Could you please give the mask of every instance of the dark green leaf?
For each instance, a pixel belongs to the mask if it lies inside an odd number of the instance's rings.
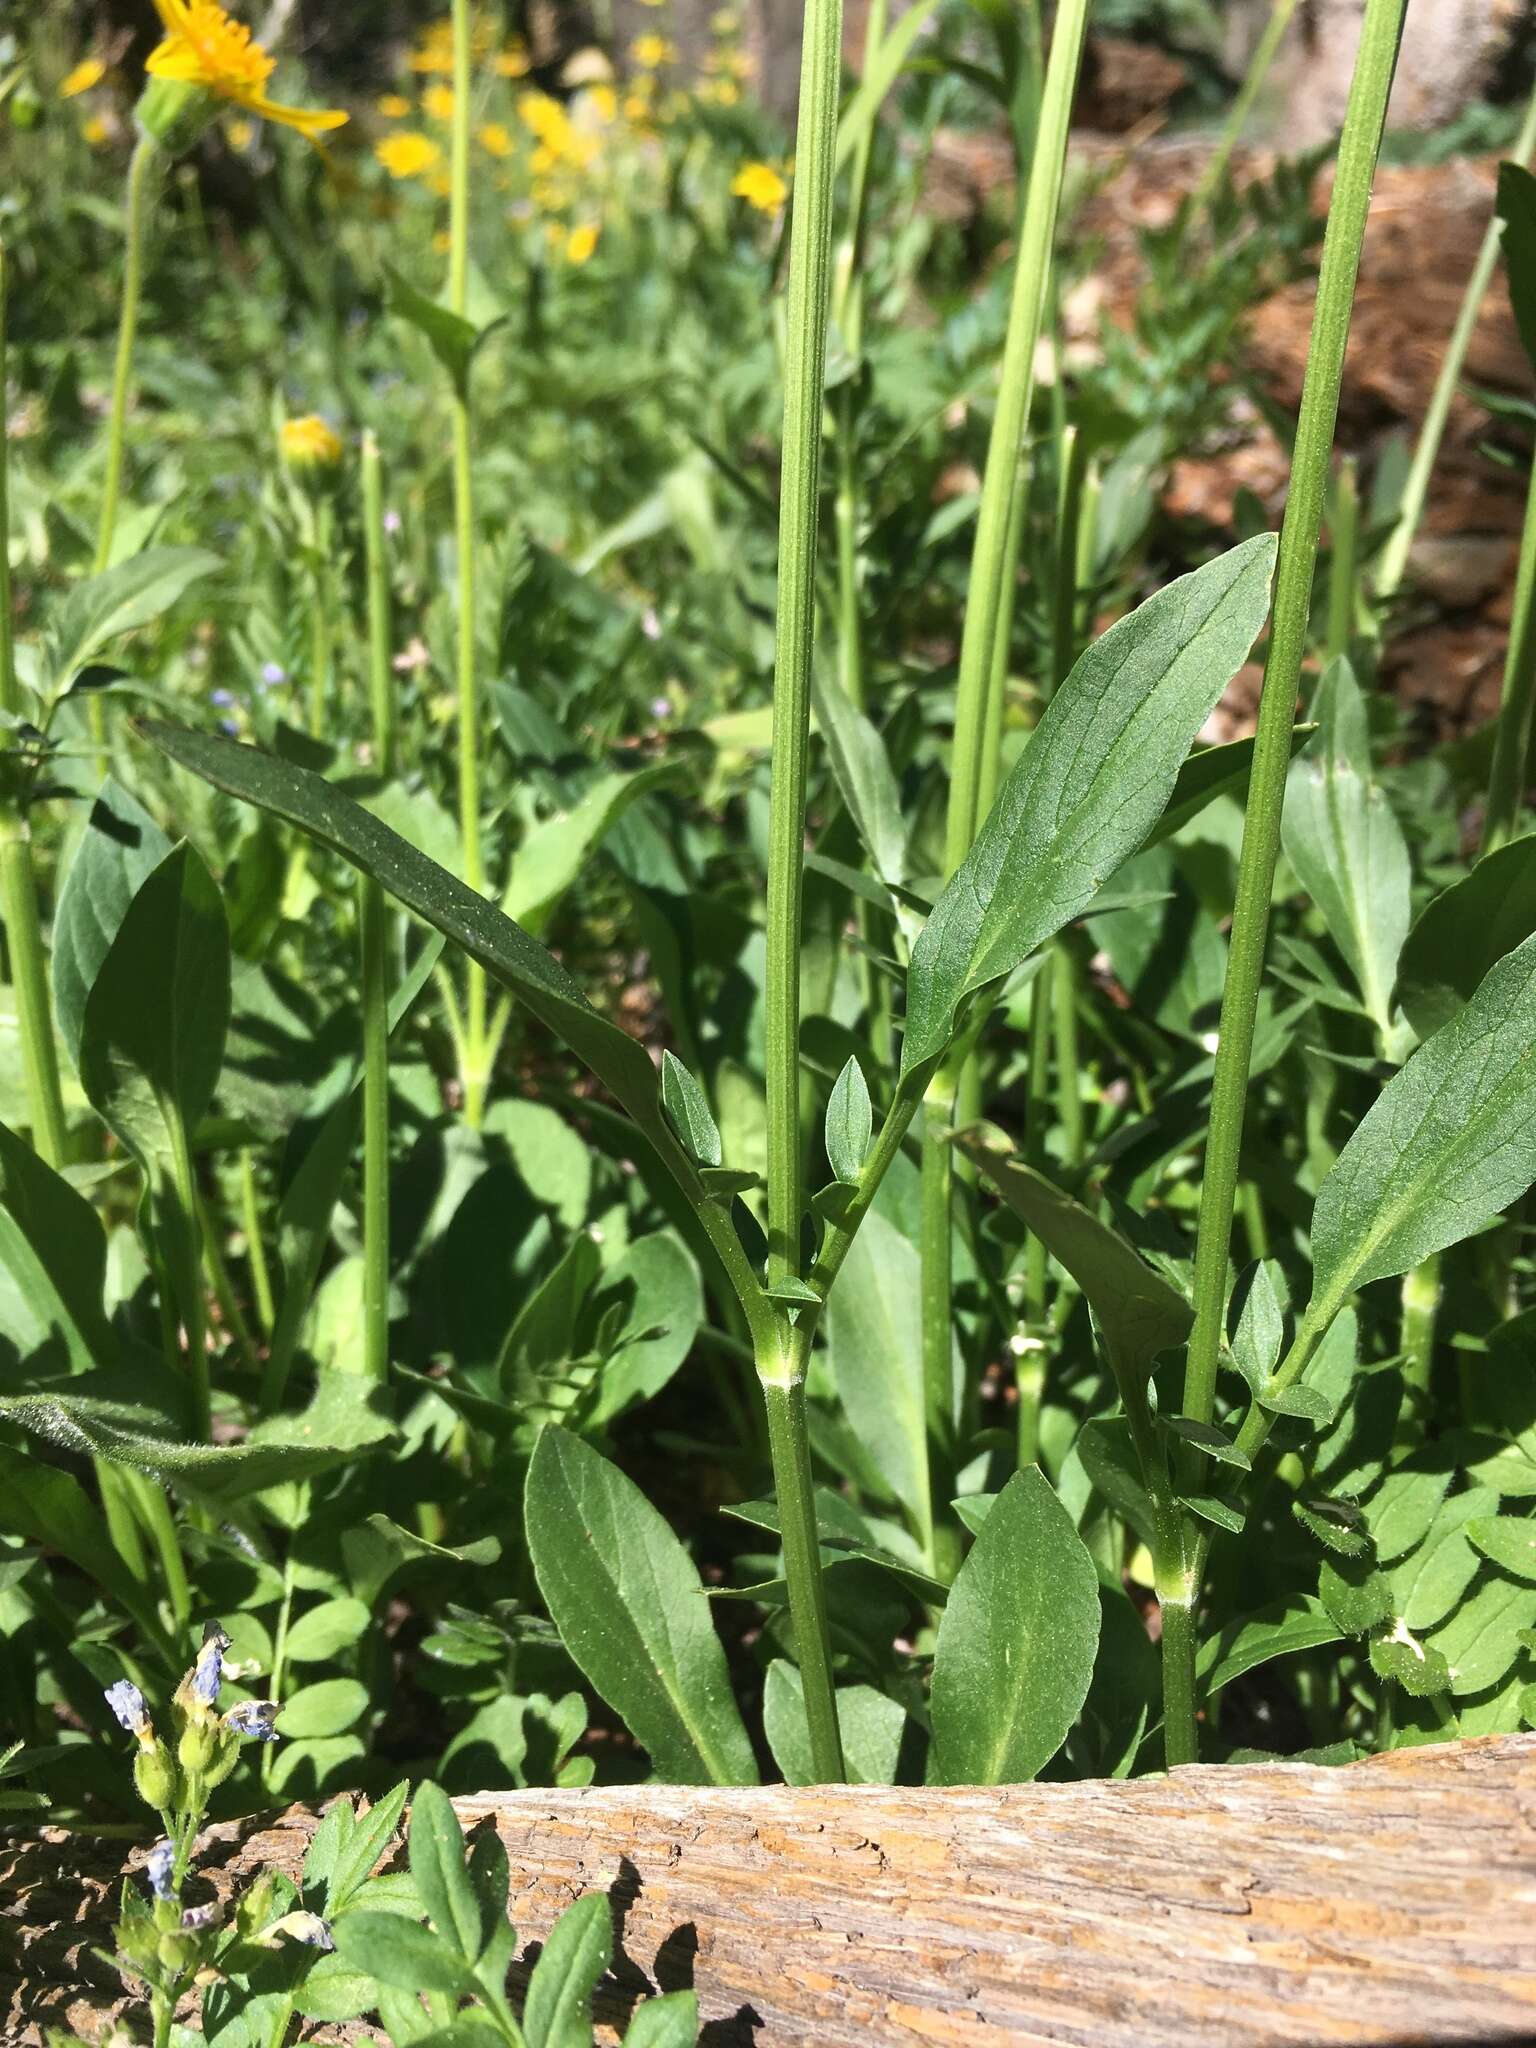
[[[355,1967],[372,1975],[382,1984],[406,1990],[463,1995],[473,1988],[474,1980],[469,1967],[446,1941],[426,1927],[399,1914],[361,1910],[342,1915],[332,1926],[337,1952]]]
[[[476,1962],[484,1945],[480,1903],[466,1871],[462,1831],[450,1800],[438,1785],[429,1779],[418,1786],[411,1805],[409,1832],[409,1866],[420,1903],[438,1932],[471,1964]]]
[[[825,1124],[825,1143],[829,1163],[839,1182],[857,1183],[868,1151],[873,1129],[872,1105],[866,1081],[857,1058],[850,1055],[834,1084],[828,1103]]]
[[[6,1126],[0,1125],[0,1334],[21,1361],[32,1361],[57,1344],[62,1354],[57,1363],[77,1373],[111,1363],[118,1345],[103,1310],[107,1255],[106,1239],[96,1212],[84,1198]]]
[[[1535,833],[1515,840],[1480,858],[1466,875],[1434,898],[1414,922],[1399,958],[1396,998],[1419,1038],[1426,1039],[1455,1016],[1496,962],[1536,932],[1536,837]]]
[[[1326,1645],[1340,1639],[1340,1631],[1318,1599],[1300,1595],[1235,1622],[1202,1643],[1197,1659],[1197,1676],[1203,1696],[1209,1697],[1239,1677],[1276,1657]]]
[[[585,1894],[563,1912],[552,1929],[529,1981],[522,2024],[529,2048],[591,2048],[592,2038],[591,1995],[612,1960],[612,1911],[606,1894],[595,1892]]]
[[[686,1066],[667,1049],[662,1056],[661,1081],[662,1100],[674,1129],[690,1157],[703,1166],[719,1167],[723,1161],[720,1135],[702,1087]]]
[[[690,1989],[645,1999],[635,2009],[624,2037],[624,2048],[695,2048],[699,2030],[698,1995]]]
[[[892,1785],[907,1719],[906,1711],[899,1703],[869,1685],[838,1686],[834,1696],[850,1783]],[[820,1782],[811,1757],[802,1677],[796,1666],[777,1658],[769,1666],[763,1697],[764,1733],[787,1784],[808,1786]]]
[[[1468,1522],[1466,1532],[1472,1543],[1501,1570],[1528,1581],[1536,1581],[1536,1520],[1529,1517],[1497,1516]]]
[[[110,777],[101,788],[62,885],[53,927],[52,970],[56,1022],[72,1064],[78,1066],[85,1005],[98,973],[136,893],[171,850],[171,842],[132,795]]]
[[[1499,167],[1497,214],[1504,224],[1502,243],[1515,319],[1528,357],[1536,367],[1536,177],[1515,162],[1505,161]]]
[[[941,1783],[993,1784],[1030,1781],[1059,1749],[1083,1704],[1091,1680],[1100,1622],[1097,1576],[1089,1553],[1042,1472],[1034,1467],[1014,1475],[1003,1490],[955,1579],[937,1636],[931,1702],[936,1763]]]
[[[149,622],[168,610],[190,584],[222,567],[219,557],[193,546],[150,549],[76,584],[65,601],[52,634],[48,663],[52,693],[65,690],[90,660],[114,639]]]

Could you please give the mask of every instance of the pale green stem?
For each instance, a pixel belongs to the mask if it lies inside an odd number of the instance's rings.
[[[1194,1321],[1188,1351],[1182,1412],[1192,1420],[1211,1422],[1225,1313],[1228,1259],[1281,814],[1353,295],[1406,0],[1367,0],[1330,208],[1279,556],[1270,646],[1258,719],[1219,1029],[1195,1258]],[[1169,1672],[1170,1657],[1184,1646],[1164,1642],[1165,1694],[1171,1679],[1176,1722],[1165,1717],[1170,1761],[1189,1760],[1198,1746],[1184,1672]]]
[[[263,1240],[253,1153],[249,1147],[240,1153],[240,1186],[242,1223],[251,1282],[259,1320],[264,1334],[270,1336],[274,1325],[276,1309],[270,1269]]]
[[[845,1769],[834,1691],[830,1638],[823,1587],[803,1380],[781,1383],[762,1380],[786,1580],[789,1590],[796,1652],[802,1679],[813,1772],[819,1783],[843,1782]]]
[[[1054,1004],[1053,1028],[1058,1112],[1063,1134],[1063,1162],[1069,1170],[1081,1166],[1085,1149],[1084,1118],[1080,1084],[1075,971],[1071,955],[1064,943],[1057,942],[1052,948],[1049,970],[1052,980]]]
[[[1207,204],[1222,180],[1234,150],[1246,127],[1251,113],[1297,5],[1297,0],[1274,0],[1271,14],[1254,52],[1242,85],[1230,111],[1215,150],[1192,196],[1191,209],[1197,212]]]
[[[375,435],[369,430],[362,437],[361,461],[365,544],[370,697],[375,762],[381,779],[388,780],[395,774],[397,725],[394,680],[391,658],[391,616],[380,453]]]
[[[309,730],[316,739],[324,739],[330,719],[333,628],[331,615],[333,522],[330,498],[319,494],[312,504],[314,557],[311,620]]]
[[[109,565],[117,520],[124,463],[125,428],[137,325],[142,292],[143,264],[150,169],[160,151],[147,137],[139,136],[130,161],[126,198],[125,258],[107,444],[107,459],[94,568],[98,575]]]
[[[366,1377],[381,1384],[389,1375],[390,1141],[387,958],[387,919],[382,885],[369,875],[359,879],[359,922],[363,1032],[363,1367]]]
[[[1328,597],[1328,616],[1325,655],[1329,662],[1347,654],[1353,641],[1356,612],[1360,508],[1355,458],[1347,457],[1341,462],[1334,493]]]
[[[1481,846],[1484,857],[1515,836],[1528,777],[1536,686],[1536,465],[1532,463],[1514,599]]]
[[[206,1338],[205,1306],[202,1292],[200,1211],[188,1134],[179,1112],[173,1112],[168,1119],[172,1142],[172,1176],[169,1190],[163,1180],[156,1194],[157,1201],[170,1196],[179,1212],[173,1227],[184,1234],[185,1260],[173,1262],[173,1288],[185,1275],[184,1298],[178,1303],[185,1340],[188,1366],[192,1387],[196,1433],[201,1442],[210,1439],[211,1397]]]
[[[1496,214],[1487,228],[1466,287],[1417,442],[1394,527],[1378,561],[1374,586],[1380,604],[1396,595],[1406,573],[1410,552],[1421,522],[1437,457],[1480,313],[1497,261],[1504,226]],[[1534,89],[1511,158],[1526,167],[1536,149],[1536,93]]]

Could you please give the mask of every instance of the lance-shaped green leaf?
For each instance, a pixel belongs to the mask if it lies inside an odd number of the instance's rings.
[[[873,1126],[872,1106],[866,1081],[857,1058],[850,1056],[835,1082],[829,1098],[825,1121],[825,1143],[829,1162],[838,1181],[849,1184],[857,1184],[869,1148]]]
[[[690,1195],[699,1199],[698,1179],[662,1113],[656,1073],[644,1048],[590,1006],[576,982],[539,943],[503,913],[316,774],[250,746],[157,722],[146,722],[142,731],[172,758],[224,791],[280,816],[377,879],[387,892],[454,942],[498,980],[579,1057],[624,1106]]]
[[[603,775],[587,788],[572,807],[535,825],[515,853],[502,907],[509,916],[535,935],[543,931],[560,899],[576,879],[584,863],[633,804],[660,785],[677,778],[681,764],[664,762],[631,773]]]
[[[1189,1304],[1175,1288],[1141,1258],[1128,1241],[1023,1161],[1001,1129],[984,1123],[961,1132],[955,1142],[1084,1291],[1115,1373],[1146,1377],[1159,1353],[1185,1342],[1194,1317]]]
[[[1410,863],[1404,835],[1373,769],[1366,704],[1347,659],[1331,663],[1320,683],[1313,709],[1320,731],[1291,766],[1286,786],[1282,828],[1285,853],[1348,964],[1369,1015],[1383,1034],[1390,1030],[1392,989],[1410,918]]]
[[[703,1167],[718,1168],[722,1163],[722,1141],[702,1086],[689,1069],[667,1049],[662,1056],[661,1087],[664,1108],[688,1154]]]
[[[1083,1705],[1091,1681],[1100,1628],[1100,1605],[1095,1567],[1065,1508],[1038,1467],[1015,1473],[997,1498],[952,1586],[936,1642],[931,1701],[935,1756],[940,1782],[951,1784],[998,1784],[1030,1781],[1059,1749]]]
[[[72,588],[61,609],[49,641],[48,666],[52,693],[63,691],[89,662],[114,639],[153,620],[169,608],[191,584],[223,566],[218,556],[197,547],[167,547],[147,550],[99,574],[85,578]]]
[[[1251,737],[1200,749],[1191,755],[1180,769],[1168,805],[1144,843],[1150,848],[1173,836],[1219,798],[1230,795],[1240,800],[1245,799],[1251,775],[1254,742]],[[1292,754],[1298,752],[1317,731],[1315,724],[1305,723],[1293,727],[1291,739]]]
[[[752,1750],[735,1701],[722,1648],[697,1571],[672,1530],[631,1479],[577,1437],[551,1426],[540,1435],[529,1466],[525,1494],[526,1535],[539,1588],[567,1650],[601,1696],[621,1714],[662,1778],[672,1783],[742,1784],[757,1781]]]
[[[210,1105],[222,1062],[230,1005],[230,953],[227,923],[219,891],[199,855],[184,841],[163,859],[135,894],[91,986],[81,1024],[80,1073],[86,1095],[111,1129],[143,1162],[172,1154],[175,1124],[189,1134]]]
[[[1324,1328],[1349,1292],[1371,1281],[1400,1275],[1432,1254],[1465,1238],[1503,1212],[1536,1181],[1536,941],[1533,936],[1491,969],[1463,1010],[1419,1048],[1384,1090],[1354,1132],[1319,1190],[1313,1217],[1314,1290],[1307,1321]]]
[[[468,318],[421,293],[388,262],[384,266],[390,312],[406,320],[421,333],[458,390],[464,390],[474,353],[486,336],[505,320],[505,314],[490,308],[483,319]],[[482,280],[476,295],[482,302],[486,296]]]
[[[530,1978],[523,2013],[523,2030],[529,2048],[589,2048],[593,2040],[590,1999],[612,1959],[613,1919],[608,1897],[602,1892],[590,1892],[568,1907],[552,1928]]]
[[[64,879],[55,916],[52,943],[52,974],[57,1024],[72,1062],[77,1065],[85,1006],[96,977],[136,893],[170,851],[172,842],[131,794],[110,777],[102,787]]]
[[[1433,899],[1413,924],[1399,957],[1396,998],[1419,1038],[1427,1038],[1456,1014],[1494,963],[1536,932],[1536,833],[1509,842],[1478,860],[1468,873]]]
[[[902,814],[900,795],[882,737],[870,721],[851,703],[844,690],[818,676],[813,681],[813,697],[818,725],[839,792],[855,824],[876,875],[887,885],[897,886],[904,880],[907,830]]]
[[[107,1249],[101,1223],[91,1204],[4,1125],[0,1123],[0,1337],[25,1362],[54,1345],[62,1350],[59,1363],[78,1373],[110,1363],[118,1348],[103,1308]]]
[[[1536,180],[1527,169],[1508,160],[1500,165],[1497,195],[1497,212],[1504,225],[1502,245],[1508,276],[1511,301],[1521,339],[1532,364],[1536,367]]]
[[[1166,805],[1193,739],[1249,651],[1267,613],[1276,542],[1263,534],[1163,589],[1118,623],[1084,654],[1056,694],[997,799],[969,855],[950,880],[912,950],[901,1073],[914,1083],[931,1072],[955,1035],[959,1011],[970,995],[1009,974],[1039,945],[1088,908],[1100,887],[1140,845]]]

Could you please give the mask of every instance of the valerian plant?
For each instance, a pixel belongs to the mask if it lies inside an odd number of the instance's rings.
[[[378,150],[229,131],[229,114],[270,113],[271,63],[219,8],[169,7],[133,161],[106,446],[87,460],[71,393],[106,357],[68,318],[70,268],[103,269],[23,177],[6,257],[12,380],[0,594],[0,887],[17,1060],[0,1064],[0,1710],[36,1791],[66,1820],[124,1808],[111,1713],[123,1713],[172,1860],[132,1887],[118,1947],[163,2014],[206,1969],[205,2029],[275,2043],[298,2018],[377,2010],[395,2038],[545,2038],[507,2003],[506,1871],[456,1834],[449,1793],[606,1780],[1001,1783],[1268,1753],[1334,1758],[1533,1718],[1531,1296],[1522,1207],[1536,1172],[1536,858],[1528,823],[1533,577],[1522,571],[1492,746],[1417,750],[1378,683],[1423,494],[1333,468],[1345,340],[1404,0],[1370,0],[1337,160],[1282,532],[1242,504],[1224,549],[1160,515],[1160,477],[1228,419],[1248,294],[1302,270],[1316,237],[1304,170],[1238,189],[1222,154],[1150,250],[1140,358],[1111,336],[1096,363],[1054,362],[1057,309],[1080,273],[1066,142],[1092,0],[1015,20],[948,6],[872,20],[862,82],[843,92],[837,0],[809,0],[794,150],[741,95],[728,36],[692,95],[668,90],[666,49],[559,97],[527,82],[528,51],[463,4],[410,54]],[[1005,109],[1021,172],[1017,239],[983,279],[914,204],[933,131],[978,96]],[[330,1808],[302,1882],[185,1926],[202,1820],[340,1791],[376,1801]],[[224,274],[191,170],[225,149],[253,180],[239,277]],[[1536,336],[1536,185],[1511,166],[1500,185],[1504,267],[1526,337]],[[209,1682],[258,1683],[275,1742],[243,1745],[180,1671],[211,1614]],[[587,2009],[607,1920],[581,1901],[540,1999]],[[1234,675],[1263,661],[1256,736],[1201,744]],[[371,1874],[404,1808],[400,1772],[416,1781],[407,1887]],[[1528,465],[1531,408],[1501,401],[1498,451]],[[334,1950],[265,1944],[292,1915],[324,1925]],[[1470,864],[1457,819],[1487,818]]]

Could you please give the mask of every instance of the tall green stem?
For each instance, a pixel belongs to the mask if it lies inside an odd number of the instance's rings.
[[[1192,196],[1192,206],[1196,211],[1208,203],[1224,176],[1233,152],[1245,129],[1255,103],[1295,11],[1297,0],[1274,0],[1271,14],[1254,52],[1242,85],[1231,108],[1216,147]]]
[[[382,886],[371,876],[359,880],[359,923],[363,1033],[363,1277],[364,1371],[368,1378],[383,1383],[389,1373],[389,1160],[390,1138],[388,1046],[387,917]]]
[[[1497,213],[1487,228],[1466,287],[1418,439],[1394,527],[1380,557],[1375,576],[1376,599],[1383,603],[1397,594],[1406,572],[1410,551],[1420,525],[1435,464],[1482,306],[1496,265],[1504,226]],[[1536,149],[1536,93],[1534,89],[1511,158],[1526,167]]]
[[[310,625],[311,629],[309,708],[309,730],[316,739],[325,737],[332,713],[330,689],[334,635],[331,611],[333,524],[331,503],[323,483],[312,504],[314,562]]]
[[[94,568],[98,575],[110,562],[118,512],[124,461],[125,426],[141,297],[150,172],[160,151],[146,136],[138,138],[129,166],[126,199],[125,252],[118,337],[108,430],[107,459]]]
[[[457,568],[457,653],[459,822],[465,882],[478,893],[484,890],[480,789],[480,711],[476,681],[475,531],[469,377],[467,366],[453,396],[453,465]],[[468,309],[469,161],[472,65],[472,26],[469,0],[452,0],[454,105],[451,137],[448,302],[450,310],[463,317]],[[464,1094],[466,1119],[474,1126],[480,1120],[489,1084],[487,1052],[487,988],[484,970],[471,962],[466,973]]]
[[[391,615],[380,453],[376,437],[371,430],[363,434],[361,452],[365,546],[370,700],[375,762],[381,779],[388,780],[395,773],[397,740],[396,702],[391,661]]]
[[[821,425],[830,287],[834,155],[838,98],[842,0],[807,0],[804,22],[787,302],[767,898],[766,1026],[767,1192],[770,1281],[798,1275],[801,1196],[799,1078],[800,952],[811,667],[813,656]]]
[[[1193,1326],[1186,1365],[1183,1414],[1196,1422],[1211,1422],[1226,1301],[1227,1271],[1254,1034],[1292,733],[1354,290],[1406,0],[1367,0],[1330,208],[1278,565],[1270,646],[1258,718],[1219,1030],[1195,1257]],[[1194,1750],[1193,1724],[1168,1733],[1172,1745]],[[1184,1675],[1172,1673],[1174,1707],[1183,1714]],[[1165,1689],[1170,1683],[1169,1658],[1184,1648],[1164,1642]],[[1199,1588],[1184,1580],[1191,1605]]]
[[[1505,667],[1481,847],[1484,856],[1507,842],[1515,833],[1527,778],[1536,691],[1536,464],[1532,462]]]
[[[27,1099],[34,1147],[48,1165],[59,1167],[65,1155],[66,1128],[49,997],[30,830],[24,811],[8,804],[0,815],[0,911],[7,937]],[[0,247],[0,710],[13,719],[23,710],[15,669],[13,610],[9,549],[9,442],[6,424],[7,360],[6,343],[7,283],[5,251]]]
[[[175,1255],[168,1261],[180,1312],[192,1388],[194,1421],[199,1440],[208,1441],[211,1431],[211,1397],[202,1274],[200,1214],[190,1144],[183,1119],[178,1112],[169,1118],[172,1147],[170,1180],[162,1179],[155,1192],[156,1205],[172,1211],[166,1219],[166,1233],[175,1243]]]
[[[1348,653],[1353,638],[1356,613],[1359,541],[1359,502],[1357,465],[1352,457],[1343,459],[1335,485],[1333,514],[1331,522],[1331,562],[1329,576],[1326,657],[1330,662]]]
[[[763,1385],[785,1573],[803,1688],[813,1770],[819,1782],[843,1782],[845,1770],[833,1683],[831,1649],[822,1578],[803,1380],[780,1383],[764,1379]]]

